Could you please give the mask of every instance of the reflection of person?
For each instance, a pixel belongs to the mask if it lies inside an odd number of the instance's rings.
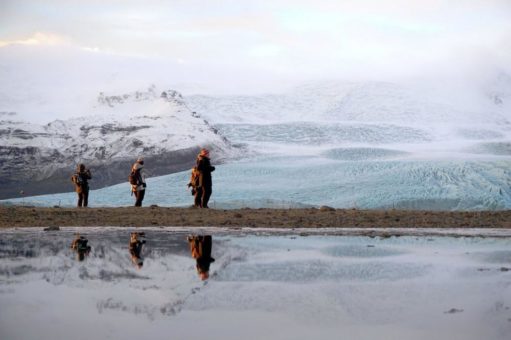
[[[144,161],[142,157],[139,157],[135,163],[133,164],[130,176],[130,183],[132,186],[132,192],[135,196],[136,199],[135,206],[139,207],[142,206],[142,202],[144,198],[145,194],[146,186],[146,177],[144,169]]]
[[[211,257],[212,247],[212,235],[199,235],[197,236],[188,236],[187,240],[188,240],[189,245],[192,257],[196,259],[196,268],[199,276],[201,280],[205,280],[209,278],[209,274],[210,264],[216,260]]]
[[[201,208],[208,208],[208,204],[210,197],[212,193],[212,179],[211,172],[215,171],[215,167],[211,165],[209,155],[209,151],[206,149],[201,149],[197,159],[197,168],[200,174],[199,177],[199,186],[202,191],[202,195],[200,203]]]
[[[145,240],[140,240],[140,238],[145,238],[145,233],[141,232],[132,232],[130,237],[129,250],[133,264],[139,269],[142,268],[143,264],[143,259],[141,255],[143,247],[146,242]]]
[[[91,247],[87,245],[88,241],[84,236],[81,236],[77,234],[71,245],[71,249],[72,249],[76,252],[78,261],[83,261],[85,258],[85,256],[89,256],[91,249]]]
[[[78,195],[78,200],[77,207],[87,207],[88,205],[89,187],[88,180],[92,178],[90,170],[86,169],[84,164],[78,164],[77,169],[75,173],[71,178],[72,181],[75,185],[75,190]]]

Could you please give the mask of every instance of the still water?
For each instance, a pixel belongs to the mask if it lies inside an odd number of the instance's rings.
[[[194,229],[195,233],[212,235],[212,247],[208,278],[201,277],[187,239],[191,231],[184,229],[138,229],[139,249],[133,245],[132,229],[89,229],[65,228],[61,231],[45,232],[40,229],[6,230],[0,232],[0,339],[313,339],[324,337],[335,339],[511,339],[511,237],[473,237],[427,236],[379,237],[295,234],[291,231],[264,233]],[[87,243],[70,248],[79,231]]]

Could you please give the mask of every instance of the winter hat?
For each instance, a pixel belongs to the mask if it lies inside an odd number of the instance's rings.
[[[137,163],[143,164],[144,160],[144,158],[143,157],[139,157],[137,160]]]
[[[208,150],[204,148],[200,150],[199,156],[202,156],[209,157],[209,150]]]

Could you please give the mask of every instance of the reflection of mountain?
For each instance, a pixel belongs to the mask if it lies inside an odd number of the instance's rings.
[[[221,235],[214,234],[213,256],[217,259],[211,268],[211,278],[206,282],[200,281],[188,249],[185,233],[198,230],[146,229],[148,255],[141,271],[132,266],[128,253],[129,228],[89,229],[87,235],[93,250],[85,261],[77,262],[68,248],[74,234],[65,227],[62,231],[42,233],[36,230],[0,230],[0,333],[3,339],[191,339],[316,339],[318,334],[335,339],[348,332],[364,339],[396,338],[411,339],[451,339],[453,334],[467,340],[483,339],[508,340],[509,321],[509,237],[460,237],[472,233],[449,230],[458,237],[421,236],[423,230],[406,237],[409,231],[399,230],[403,237],[336,236],[337,230],[317,230],[302,238],[302,230],[271,231],[252,230],[220,231]],[[444,312],[455,308],[468,310],[456,315],[456,322]],[[36,251],[31,255],[22,255],[28,248]],[[491,236],[495,231],[489,230],[482,235]],[[423,320],[435,320],[435,327]],[[28,326],[20,327],[19,319]],[[510,232],[498,232],[503,236]]]
[[[69,247],[74,236],[71,232],[45,233],[36,237],[32,234],[3,234],[0,243],[0,258],[15,260],[9,263],[3,262],[0,268],[0,282],[22,285],[29,281],[41,281],[43,285],[48,284],[59,294],[80,290],[80,296],[84,295],[94,296],[99,290],[94,287],[101,287],[101,292],[95,298],[95,308],[100,314],[114,311],[138,315],[151,318],[160,315],[168,316],[177,313],[188,296],[200,289],[200,284],[196,277],[194,266],[195,260],[191,258],[186,240],[186,234],[178,232],[161,234],[153,238],[151,232],[148,246],[142,251],[146,262],[143,270],[136,269],[131,262],[128,250],[128,244],[130,235],[128,230],[99,233],[95,232],[87,233],[92,250],[83,262],[78,262]],[[166,277],[170,271],[173,279],[167,282]],[[128,296],[116,293],[120,291],[129,292]]]
[[[199,147],[207,146],[213,148],[220,159],[229,153],[230,146],[226,139],[218,135],[215,129],[209,126],[207,122],[186,107],[180,94],[172,90],[159,92],[152,86],[147,90],[116,96],[108,96],[101,93],[95,106],[87,111],[95,115],[63,121],[58,120],[45,125],[38,125],[14,120],[16,115],[8,112],[0,116],[1,127],[0,132],[0,183],[2,187],[0,198],[16,196],[21,189],[30,194],[46,193],[72,190],[69,178],[78,162],[83,162],[92,169],[93,175],[92,187],[99,187],[125,181],[132,162],[139,156],[144,156],[151,175],[160,175],[185,169],[192,165]]]

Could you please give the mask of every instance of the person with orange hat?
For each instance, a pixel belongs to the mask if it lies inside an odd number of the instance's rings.
[[[212,193],[212,179],[211,172],[215,171],[215,167],[211,165],[209,155],[209,151],[203,147],[200,152],[197,159],[197,169],[200,173],[199,178],[199,182],[198,186],[200,189],[201,194],[200,201],[200,208],[208,208],[208,203]]]

